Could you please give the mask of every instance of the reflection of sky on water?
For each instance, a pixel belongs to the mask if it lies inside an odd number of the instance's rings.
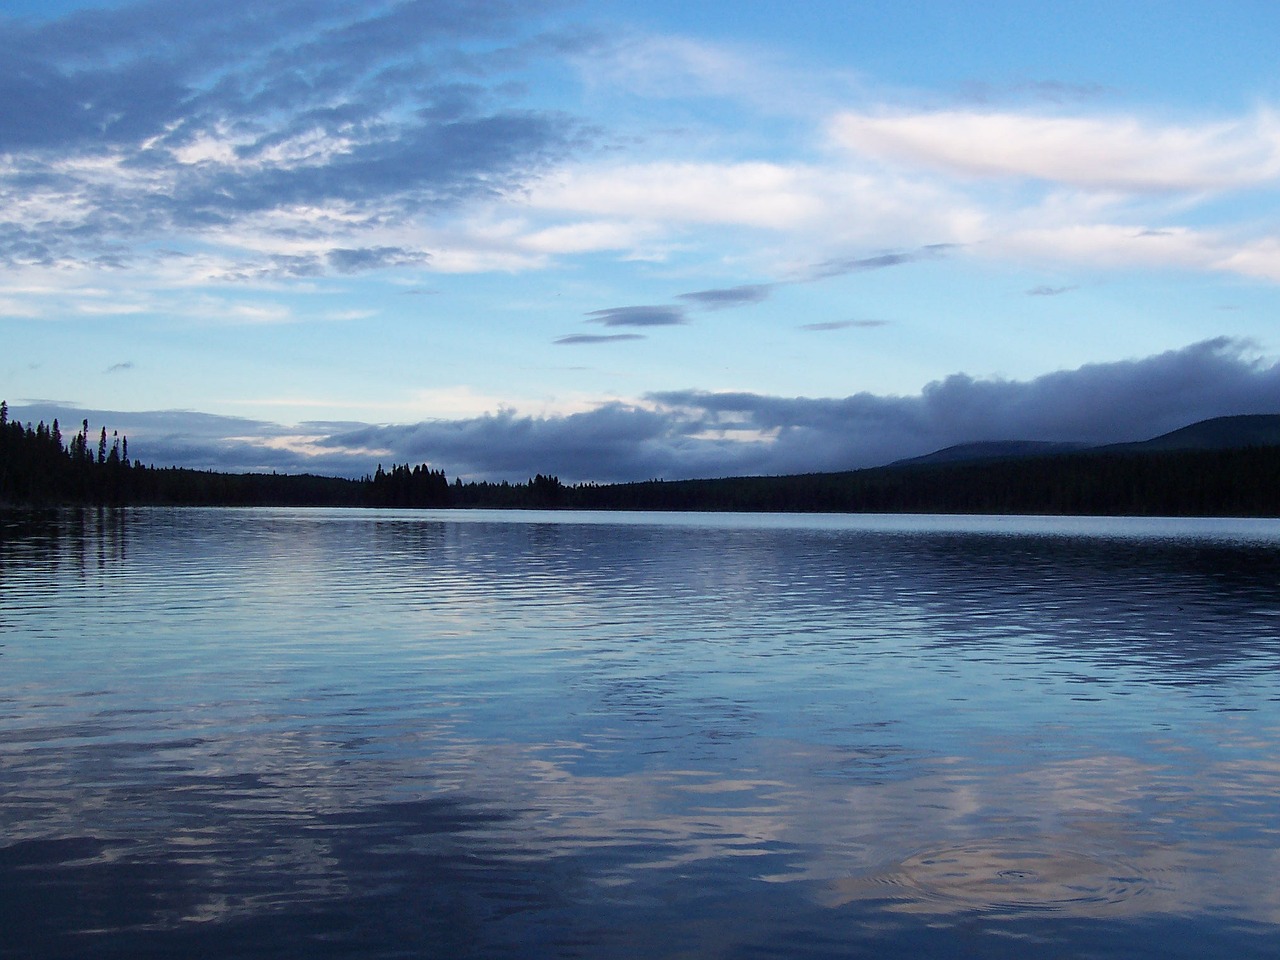
[[[340,512],[137,511],[8,528],[1,542],[0,667],[0,919],[30,933],[29,955],[189,948],[194,929],[219,929],[231,954],[296,955],[264,944],[292,937],[300,955],[393,955],[396,942],[485,955],[533,937],[532,956],[590,955],[783,954],[783,943],[840,956],[853,942],[963,956],[935,931],[953,929],[1047,938],[1105,936],[1118,957],[1193,916],[1200,926],[1179,943],[1246,956],[1280,926],[1276,740],[1280,540],[1218,541],[857,529],[856,519],[802,526],[561,523],[499,523]],[[52,928],[70,938],[36,946]]]

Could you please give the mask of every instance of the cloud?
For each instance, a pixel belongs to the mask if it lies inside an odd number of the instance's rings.
[[[229,0],[185,5],[151,2],[80,12],[47,22],[6,20],[0,38],[0,136],[6,151],[0,170],[0,262],[30,264],[89,263],[106,254],[133,265],[133,246],[161,236],[178,244],[220,240],[219,233],[261,214],[304,210],[310,244],[292,275],[333,269],[339,272],[422,263],[422,253],[358,241],[363,233],[466,201],[495,198],[563,155],[576,133],[564,115],[515,106],[507,84],[536,44],[542,5],[458,0],[404,0],[353,6],[333,0],[261,4]],[[290,274],[278,264],[254,262],[239,277]]]
[[[122,372],[134,369],[135,365],[134,361],[125,361],[123,362],[115,363],[106,368],[105,372],[109,374],[111,373]]]
[[[64,426],[64,434],[71,432],[64,425],[77,425],[87,419],[93,434],[102,426],[129,438],[131,455],[140,462],[161,467],[174,465],[192,468],[241,472],[327,472],[336,475],[360,476],[367,472],[359,463],[368,461],[368,456],[349,457],[336,445],[329,445],[323,457],[304,457],[279,441],[306,431],[263,421],[180,410],[133,412],[92,409],[61,402],[37,402],[13,404],[12,416],[23,421],[51,423],[56,417]],[[322,438],[328,431],[313,431]]]
[[[734,458],[739,467],[763,473],[786,473],[870,466],[960,443],[988,440],[1029,439],[1106,443],[1144,439],[1211,416],[1280,411],[1280,364],[1250,358],[1250,344],[1220,338],[1144,359],[1086,366],[1025,381],[980,380],[961,373],[926,385],[918,396],[890,397],[861,394],[841,399],[776,398],[746,393],[665,392],[649,397],[663,408],[682,411],[686,430],[708,437],[720,430],[752,430],[774,437],[766,443],[744,445]]]
[[[555,339],[554,343],[560,345],[589,345],[625,341],[629,341],[646,339],[645,335],[635,334],[593,335],[582,334],[578,335],[568,335]]]
[[[358,249],[332,249],[327,256],[328,264],[341,273],[352,273],[381,268],[423,264],[429,261],[431,255],[420,251],[412,251],[399,247],[375,247]]]
[[[818,264],[811,269],[808,279],[814,281],[831,278],[848,274],[889,268],[937,258],[952,248],[953,244],[931,244],[912,251],[900,252],[891,252],[869,257],[833,259]]]
[[[293,426],[179,411],[139,413],[82,410],[68,405],[12,402],[11,416],[24,421],[79,423],[83,417],[129,436],[131,451],[145,462],[229,470],[272,470],[362,476],[382,462],[428,462],[455,477],[520,480],[539,472],[556,474],[567,482],[800,473],[868,467],[966,442],[1024,439],[1108,443],[1145,439],[1212,416],[1280,412],[1280,362],[1257,357],[1248,342],[1219,338],[1144,358],[1082,366],[1023,381],[980,379],[961,373],[927,384],[917,395],[887,396],[862,393],[840,398],[778,397],[746,392],[666,391],[632,402],[617,401],[566,415],[532,416],[510,411],[406,425],[304,424]]]
[[[776,284],[767,283],[743,285],[721,289],[712,289],[680,294],[678,298],[687,300],[704,309],[721,309],[763,302],[769,298]]]
[[[822,262],[808,269],[801,279],[750,284],[678,294],[677,297],[705,310],[720,310],[763,302],[769,298],[777,287],[784,284],[812,283],[852,273],[882,269],[935,258],[951,248],[951,244],[932,244],[913,251],[889,253],[868,257],[835,259]],[[590,321],[612,326],[656,326],[688,323],[688,318],[684,306],[637,306],[605,309],[589,313]],[[803,329],[820,330],[837,329],[848,326],[881,326],[884,321],[847,321],[835,325],[819,324],[804,325]]]
[[[966,99],[979,103],[1011,99],[1026,99],[1057,104],[1096,100],[1116,94],[1116,89],[1094,83],[1074,83],[1051,79],[1047,80],[1031,80],[999,86],[979,81],[971,81],[964,84],[962,90]]]
[[[644,327],[676,325],[684,324],[688,322],[684,308],[676,306],[631,306],[611,308],[588,312],[589,322],[611,327],[622,326]]]
[[[815,332],[833,331],[852,328],[870,329],[888,325],[890,321],[868,319],[864,320],[833,321],[809,323],[800,325],[800,329]]]
[[[856,154],[935,168],[963,176],[1021,178],[1055,182],[1091,190],[1117,190],[1136,193],[1237,189],[1274,181],[1280,174],[1280,121],[1269,111],[1261,110],[1250,116],[1206,124],[1158,125],[1128,116],[1076,117],[1026,113],[961,111],[877,115],[845,111],[832,120],[831,131],[837,143]]]
[[[1046,297],[1059,296],[1077,289],[1073,286],[1061,286],[1039,285],[1025,291],[1029,296]]]
[[[760,44],[746,44],[671,35],[648,35],[626,32],[612,36],[593,51],[595,55],[578,63],[593,91],[617,97],[618,112],[634,112],[636,102],[648,106],[655,100],[664,100],[664,116],[677,115],[681,104],[694,98],[746,106],[773,118],[820,117],[862,91],[862,78],[848,71],[815,69],[811,59],[789,59],[777,49]]]
[[[1266,237],[1251,240],[1227,235],[1221,231],[1174,227],[1161,230],[1137,229],[1124,223],[1052,223],[1011,229],[1008,233],[990,237],[983,245],[982,254],[1006,258],[1084,264],[1103,269],[1143,268],[1192,270],[1231,273],[1280,283],[1280,238]]]
[[[825,208],[806,168],[761,162],[722,163],[661,162],[565,167],[552,171],[531,186],[527,201],[532,208],[673,223],[732,224],[770,229],[793,229],[821,218]]]
[[[246,0],[175,5],[151,0],[39,21],[7,19],[0,34],[0,264],[142,271],[156,267],[156,243],[199,256],[201,279],[261,284],[388,268],[451,271],[546,269],[561,258],[607,251],[655,261],[703,246],[756,258],[762,275],[786,276],[795,262],[828,262],[831,272],[892,264],[831,258],[832,250],[908,250],[937,239],[991,256],[1175,267],[1280,278],[1280,256],[1261,226],[1192,230],[1166,222],[1211,192],[1272,186],[1280,173],[1280,122],[1270,110],[1178,125],[1135,116],[1050,112],[1043,102],[1087,99],[1098,91],[1057,81],[1029,81],[1011,89],[1039,99],[1040,110],[905,110],[847,104],[869,99],[867,89],[826,72],[774,62],[767,51],[666,37],[555,32],[555,3],[459,0],[381,0],[358,6],[333,0],[275,2],[268,11]],[[593,95],[732,98],[780,144],[766,159],[707,160],[696,144],[748,135],[737,109],[678,141],[646,131],[593,129],[545,103],[565,91],[537,85],[546,61],[567,56]],[[1117,259],[1091,258],[1078,233],[1112,231]],[[1141,230],[1180,228],[1180,243],[1136,244]],[[627,143],[627,161],[585,148],[608,138]],[[808,152],[815,123],[840,150]],[[705,308],[753,303],[696,297],[685,301]],[[157,284],[191,283],[160,271]],[[689,124],[707,123],[707,111],[697,109]],[[1125,209],[1134,196],[1148,205]]]
[[[888,253],[868,257],[827,260],[808,269],[801,279],[785,281],[750,284],[678,294],[678,298],[706,310],[720,310],[763,302],[782,284],[812,283],[852,273],[883,269],[935,258],[951,248],[951,244],[931,244],[913,251]],[[688,323],[686,308],[679,306],[636,306],[600,310],[589,313],[590,321],[610,326],[656,326]],[[829,330],[852,326],[879,326],[886,322],[873,320],[804,325],[802,329]]]
[[[434,421],[406,427],[372,427],[339,435],[333,439],[338,443],[392,447],[399,459],[431,462],[451,474],[521,480],[538,472],[551,472],[563,478],[619,477],[642,478],[671,471],[678,462],[670,446],[670,426],[663,414],[633,405],[611,403],[587,412],[558,417],[520,416],[510,411],[459,421]]]

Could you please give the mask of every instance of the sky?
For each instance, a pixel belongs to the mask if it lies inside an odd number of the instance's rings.
[[[213,469],[364,476],[381,464],[424,462],[464,479],[522,480],[539,472],[570,482],[792,473],[866,467],[973,441],[1027,439],[1104,443],[1147,438],[1211,416],[1280,412],[1280,16],[1273,0],[952,3],[617,0],[275,0],[6,0],[0,18],[0,393],[16,419],[118,429],[142,462]]]

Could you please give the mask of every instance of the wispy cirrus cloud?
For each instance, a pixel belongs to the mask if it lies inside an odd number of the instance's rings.
[[[801,324],[799,328],[806,331],[815,332],[826,332],[852,328],[861,329],[870,329],[889,325],[889,321],[872,319],[862,319],[860,320],[830,321]]]
[[[811,282],[854,273],[885,269],[937,258],[943,255],[956,245],[946,243],[928,244],[916,250],[889,252],[871,256],[831,259],[815,265],[808,273],[808,278]]]
[[[683,307],[675,306],[652,305],[654,306],[625,306],[591,311],[587,314],[588,322],[600,324],[609,327],[647,327],[681,325],[688,322],[687,315]]]
[[[1261,110],[1248,117],[1198,124],[1158,124],[1128,116],[1065,116],[994,111],[946,111],[879,115],[853,112],[840,113],[831,122],[832,136],[839,145],[860,155],[927,166],[964,176],[1022,178],[1054,182],[1092,190],[1135,192],[1191,191],[1240,189],[1275,181],[1280,175],[1280,120],[1271,111]]]
[[[678,297],[704,309],[716,310],[759,303],[768,299],[777,284],[771,283],[757,283],[719,289],[711,289],[679,294]]]
[[[932,244],[915,250],[883,253],[869,256],[832,259],[805,269],[799,279],[749,284],[677,294],[677,298],[704,310],[721,310],[761,303],[768,299],[779,286],[813,283],[853,273],[884,269],[934,259],[945,254],[951,244]],[[690,320],[685,306],[638,306],[611,308],[589,312],[589,321],[610,326],[659,326],[685,324]],[[829,330],[852,326],[880,326],[884,321],[845,321],[832,324],[819,323],[802,325],[803,330]],[[557,343],[567,342],[563,337]]]
[[[576,335],[568,335],[557,338],[553,342],[558,345],[593,345],[646,339],[644,335],[634,334],[595,335],[587,334],[578,334]]]

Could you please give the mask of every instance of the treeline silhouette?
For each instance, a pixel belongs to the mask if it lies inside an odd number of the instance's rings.
[[[354,506],[427,508],[453,506],[528,508],[561,506],[565,488],[557,478],[537,475],[526,483],[450,483],[444,472],[425,465],[393,465],[389,471],[379,464],[375,473],[358,480],[322,476],[254,473],[236,474],[172,467],[158,468],[130,459],[127,438],[101,428],[95,442],[86,419],[71,440],[65,440],[59,422],[26,424],[10,419],[7,402],[0,401],[0,504],[56,505],[61,504],[226,506]]]
[[[102,428],[94,439],[86,420],[68,442],[58,423],[26,425],[9,420],[7,404],[0,402],[0,504],[207,505],[254,505],[621,510],[1210,516],[1280,516],[1280,446],[1265,445],[1205,450],[1098,450],[960,462],[898,465],[838,473],[674,481],[565,485],[555,476],[539,474],[523,483],[463,482],[427,465],[394,465],[358,480],[310,475],[240,474],[147,466],[130,459],[127,439]]]

